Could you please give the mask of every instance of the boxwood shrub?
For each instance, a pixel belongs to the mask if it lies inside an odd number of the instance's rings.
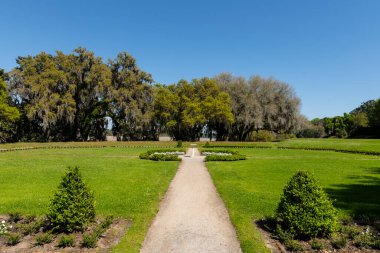
[[[297,238],[302,239],[307,239],[317,237],[330,236],[337,228],[337,212],[333,206],[332,202],[310,173],[301,171],[296,173],[285,187],[279,204],[277,210],[277,217],[280,222],[282,228],[292,234]]]

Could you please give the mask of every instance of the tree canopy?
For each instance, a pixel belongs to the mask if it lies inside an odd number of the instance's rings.
[[[275,79],[256,76],[247,79],[223,73],[213,78],[204,77],[189,81],[181,80],[174,84],[155,84],[151,75],[139,68],[135,59],[126,52],[119,53],[115,59],[111,59],[106,62],[100,57],[85,48],[80,47],[67,54],[57,50],[54,54],[42,52],[33,56],[21,56],[16,59],[17,65],[8,75],[4,83],[5,73],[1,72],[0,97],[1,135],[2,141],[74,141],[105,140],[107,132],[111,131],[118,140],[158,140],[159,134],[166,133],[176,140],[195,141],[203,136],[214,137],[218,140],[236,140],[243,141],[250,140],[252,133],[261,130],[266,130],[276,134],[296,133],[305,120],[299,112],[300,100],[289,85]],[[364,121],[360,116],[352,120],[358,122]]]

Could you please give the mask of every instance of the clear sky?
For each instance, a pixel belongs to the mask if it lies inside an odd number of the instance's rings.
[[[258,1],[224,0],[213,1],[201,0],[175,1],[163,0],[141,1],[51,0],[2,0],[0,4],[1,35],[0,40],[0,67],[8,71],[16,66],[16,56],[34,55],[42,51],[53,53],[58,50],[68,53],[78,46],[83,46],[105,59],[115,57],[119,51],[126,51],[136,58],[140,67],[151,74],[156,82],[168,84],[176,82],[181,79],[190,79],[206,76],[211,77],[221,72],[230,72],[235,75],[247,77],[257,74],[266,77],[272,77],[291,84],[302,101],[302,113],[309,118],[340,115],[353,109],[365,100],[380,98],[380,0],[262,0]]]

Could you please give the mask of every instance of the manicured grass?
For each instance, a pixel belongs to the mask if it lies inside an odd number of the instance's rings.
[[[228,163],[224,162],[206,162],[216,186],[228,209],[233,223],[236,228],[241,245],[244,252],[266,252],[265,247],[260,235],[253,224],[255,220],[274,214],[284,186],[298,170],[307,170],[314,174],[331,198],[336,200],[334,204],[339,210],[339,217],[363,215],[372,216],[380,214],[380,157],[324,151],[269,149],[235,149],[248,156],[248,160]],[[333,145],[332,142],[326,145]],[[378,145],[378,141],[374,146]]]
[[[97,212],[102,215],[113,215],[130,219],[134,222],[114,252],[139,252],[140,246],[144,239],[145,234],[158,209],[158,205],[178,167],[179,162],[158,162],[138,159],[138,154],[145,152],[148,148],[77,148],[75,149],[48,149],[24,150],[0,153],[0,194],[1,198],[0,213],[6,213],[18,211],[24,214],[45,214],[49,201],[61,178],[67,166],[79,166],[84,179],[94,192]]]

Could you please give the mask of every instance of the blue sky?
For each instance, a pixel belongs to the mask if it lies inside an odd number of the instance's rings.
[[[230,72],[236,75],[247,77],[257,74],[266,77],[272,77],[291,84],[302,101],[302,113],[309,118],[340,115],[353,109],[365,100],[380,98],[380,0],[313,0],[209,1],[205,0],[181,1],[158,0],[154,1],[90,1],[78,0],[74,1],[42,0],[3,0],[0,4],[1,10],[0,67],[9,70],[16,66],[16,56],[34,55],[42,51],[53,53],[56,49],[68,53],[78,46],[86,47],[105,59],[115,57],[119,51],[126,51],[136,58],[140,67],[153,75],[156,82],[168,84],[176,82],[181,79],[190,79],[206,76],[211,77],[221,72]]]

